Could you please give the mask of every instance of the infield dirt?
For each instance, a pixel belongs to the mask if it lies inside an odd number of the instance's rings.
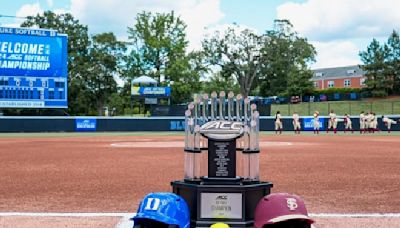
[[[149,192],[171,191],[170,181],[183,179],[183,163],[182,136],[98,136],[76,137],[0,138],[0,212],[135,212],[141,198]],[[304,198],[310,213],[400,213],[400,174],[399,170],[400,158],[400,136],[379,136],[323,135],[316,137],[308,135],[288,135],[262,136],[260,163],[261,179],[274,182],[273,192],[288,192],[297,194]],[[42,227],[47,223],[37,226],[35,222],[25,224],[15,223],[14,218],[0,217],[0,227]],[[400,227],[400,218],[379,220],[384,224],[373,227]],[[335,219],[321,219],[320,227],[338,227]],[[97,227],[90,225],[91,219],[86,219],[86,224],[66,227]],[[368,224],[368,220],[359,220],[359,225]],[[354,225],[353,218],[348,220],[355,227],[369,227]],[[112,146],[126,143],[131,146]],[[139,147],[142,142],[148,145]],[[74,219],[71,224],[76,224]]]

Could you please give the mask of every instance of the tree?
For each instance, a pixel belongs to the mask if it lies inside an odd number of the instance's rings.
[[[393,81],[390,75],[388,66],[385,61],[388,56],[388,46],[381,46],[379,42],[374,38],[366,50],[359,53],[359,54],[363,63],[362,68],[365,72],[366,80],[365,82],[368,88],[372,90],[372,96],[383,97],[388,95],[388,90],[393,87]]]
[[[84,114],[88,112],[87,107],[89,106],[88,91],[86,90],[84,78],[86,70],[85,69],[85,63],[87,62],[89,41],[88,30],[87,26],[80,24],[79,20],[74,19],[72,15],[68,13],[64,14],[56,14],[50,11],[47,11],[42,14],[38,14],[35,16],[30,16],[20,25],[23,27],[28,27],[37,26],[40,28],[52,29],[68,35],[68,94],[69,108],[68,112],[71,114]]]
[[[210,37],[203,40],[202,44],[207,60],[210,65],[220,67],[221,75],[225,77],[234,77],[240,87],[240,92],[246,97],[248,96],[252,87],[254,80],[259,76],[261,63],[263,61],[263,57],[260,53],[260,49],[264,41],[263,36],[259,36],[250,30],[248,29],[240,29],[237,25],[226,28],[228,29],[222,34],[218,31]]]
[[[175,16],[174,12],[163,14],[159,13],[153,14],[149,12],[142,12],[137,15],[135,26],[128,28],[129,38],[132,44],[132,51],[128,57],[125,75],[127,80],[131,79],[142,74],[149,75],[165,85],[171,84],[173,103],[180,103],[191,99],[191,95],[200,89],[200,84],[199,82],[201,74],[204,69],[199,65],[201,56],[199,53],[194,52],[186,54],[188,43],[185,31],[186,25],[180,18]]]
[[[170,80],[174,83],[171,86],[171,97],[172,102],[176,104],[193,100],[193,94],[199,92],[201,89],[200,76],[201,78],[202,73],[206,71],[206,68],[202,64],[203,58],[202,53],[198,52],[191,52],[184,57],[175,60],[166,71],[166,74]]]
[[[122,59],[125,49],[125,44],[117,40],[117,39],[113,33],[103,33],[92,36],[92,44],[89,50],[89,60],[86,64],[87,64],[85,77],[87,86],[90,92],[92,100],[95,105],[98,115],[102,115],[102,110],[110,95],[117,92],[117,84],[113,76],[118,76],[118,66]]]
[[[305,38],[299,37],[296,33],[291,31],[293,27],[288,20],[275,20],[275,30],[268,31],[262,35],[258,35],[248,29],[244,29],[240,30],[239,26],[229,27],[222,36],[218,31],[210,38],[203,40],[203,48],[208,58],[209,63],[220,67],[221,73],[223,75],[233,76],[240,86],[241,93],[247,97],[252,91],[259,91],[260,95],[266,96],[275,95],[300,95],[312,88],[311,80],[312,73],[307,64],[315,60],[315,56],[316,52],[313,46],[307,42]]]
[[[301,95],[312,88],[312,84],[310,80],[313,74],[309,68],[308,63],[315,61],[316,50],[311,44],[309,44],[306,38],[299,37],[297,33],[293,31],[293,25],[287,20],[275,20],[274,29],[266,32],[265,36],[267,37],[268,42],[265,42],[261,52],[264,57],[262,72],[263,76],[260,81],[260,91],[261,95],[266,96],[280,95],[284,96],[297,95]]]
[[[210,94],[214,91],[232,91],[236,94],[240,92],[240,88],[233,77],[229,76],[224,76],[221,72],[217,72],[207,81],[203,83],[203,88],[202,90],[207,93]]]
[[[395,93],[399,94],[400,92],[400,38],[398,32],[394,30],[389,37],[386,45],[388,53],[387,52],[386,62],[388,65],[388,72],[390,76],[391,74],[393,81],[393,86],[392,91]]]

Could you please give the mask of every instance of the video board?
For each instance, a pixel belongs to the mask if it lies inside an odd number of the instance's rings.
[[[0,27],[0,108],[68,108],[67,91],[68,79],[67,58],[67,36],[63,34],[59,34],[53,30],[22,28],[14,28]]]

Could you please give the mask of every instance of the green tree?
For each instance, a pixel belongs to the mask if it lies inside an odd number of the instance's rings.
[[[111,114],[113,115],[123,115],[124,113],[125,108],[129,107],[129,100],[125,99],[125,96],[121,96],[122,91],[118,91],[113,93],[108,97],[107,105],[111,111],[114,110],[116,111]]]
[[[202,90],[207,93],[210,94],[214,91],[233,91],[235,94],[240,93],[240,88],[233,77],[229,76],[224,76],[221,72],[217,72],[207,81],[203,82],[203,88]]]
[[[233,77],[238,83],[240,87],[240,91],[246,98],[249,94],[254,82],[260,74],[261,61],[263,61],[263,57],[259,52],[264,41],[263,36],[259,36],[250,30],[248,29],[241,29],[236,25],[227,28],[227,30],[222,34],[218,31],[210,37],[203,40],[202,45],[207,61],[212,66],[220,67],[221,74],[225,77]]]
[[[308,43],[307,39],[299,36],[295,31],[294,33],[292,24],[287,20],[275,20],[274,29],[266,32],[265,36],[267,37],[268,42],[265,42],[262,50],[262,54],[264,57],[264,64],[262,68],[262,74],[263,76],[260,81],[260,93],[264,96],[281,95],[285,96],[296,95],[301,95],[313,88],[310,80],[313,74],[312,73],[308,66],[309,63],[315,61],[316,52],[314,47]]]
[[[206,71],[205,67],[202,65],[202,54],[198,52],[191,52],[184,57],[179,59],[176,59],[166,71],[166,75],[168,75],[169,80],[173,82],[171,85],[171,99],[174,104],[191,101],[193,98],[192,94],[199,92],[201,89],[200,76],[201,78],[202,72]]]
[[[70,14],[69,13],[63,14],[56,14],[50,11],[47,11],[42,14],[38,14],[35,16],[30,16],[20,25],[23,27],[30,27],[37,26],[40,28],[52,29],[68,35],[68,97],[69,107],[68,112],[71,114],[83,114],[87,113],[90,100],[88,98],[88,92],[86,88],[84,78],[85,66],[85,62],[87,62],[89,41],[88,30],[87,26],[83,25]]]
[[[92,105],[95,105],[98,115],[102,115],[102,110],[110,96],[112,94],[117,92],[117,84],[114,77],[118,76],[118,67],[121,63],[125,48],[125,44],[117,40],[117,39],[113,33],[103,33],[92,36],[92,44],[89,50],[89,60],[86,64],[86,68],[85,81],[91,96],[92,101]]]
[[[376,39],[373,39],[366,51],[359,52],[359,54],[363,63],[362,68],[365,72],[366,80],[365,82],[368,88],[372,90],[372,96],[383,97],[388,95],[388,90],[393,87],[393,83],[392,76],[390,76],[390,72],[387,63],[386,65],[386,60],[388,56],[388,48],[386,45],[382,46]]]
[[[132,47],[132,51],[127,58],[127,66],[125,72],[125,79],[128,80],[143,74],[151,76],[163,84],[171,84],[172,94],[172,103],[179,103],[190,100],[193,93],[197,92],[200,88],[199,80],[203,69],[199,63],[201,62],[199,53],[187,53],[188,42],[185,34],[186,25],[180,18],[175,16],[174,12],[162,14],[158,13],[142,12],[137,15],[135,26],[127,28]]]
[[[388,50],[386,61],[388,65],[389,72],[388,72],[393,78],[393,85],[392,92],[399,94],[400,92],[400,38],[398,32],[394,30],[389,37],[387,43],[387,52]]]

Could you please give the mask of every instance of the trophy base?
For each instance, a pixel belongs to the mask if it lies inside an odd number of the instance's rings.
[[[229,178],[224,178],[208,177],[206,176],[201,178],[202,181],[201,184],[206,185],[241,185],[243,182],[243,178],[239,177]]]
[[[213,223],[222,222],[230,225],[230,227],[254,227],[254,211],[260,199],[264,196],[270,194],[270,190],[274,185],[270,182],[250,182],[242,181],[240,185],[231,182],[231,183],[206,184],[202,182],[198,183],[183,181],[175,181],[171,183],[174,193],[184,198],[188,205],[190,210],[191,222],[191,227],[210,227]]]

